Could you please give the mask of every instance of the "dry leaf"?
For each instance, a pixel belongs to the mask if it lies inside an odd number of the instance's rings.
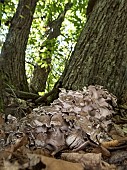
[[[82,167],[81,163],[74,163],[62,160],[60,160],[56,159],[43,156],[41,156],[41,160],[46,166],[45,170],[84,170],[83,165]]]
[[[61,154],[62,159],[73,162],[82,163],[84,165],[84,169],[93,170],[116,170],[116,167],[113,165],[109,165],[109,164],[104,162],[103,160],[102,162],[101,154],[90,153],[86,154],[72,153],[62,153],[62,156]]]

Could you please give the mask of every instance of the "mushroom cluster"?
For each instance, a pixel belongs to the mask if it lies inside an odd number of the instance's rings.
[[[60,89],[61,91],[58,99],[54,100],[54,102],[49,106],[40,106],[37,108],[33,109],[33,112],[20,120],[20,123],[16,127],[16,131],[27,135],[29,139],[29,147],[33,146],[36,148],[41,148],[48,149],[51,153],[55,153],[65,148],[76,151],[85,148],[88,144],[95,145],[102,140],[106,140],[110,138],[108,134],[108,128],[110,127],[112,114],[114,113],[114,109],[117,105],[116,97],[111,94],[105,89],[101,86],[97,85],[95,86],[91,86],[85,87],[81,92],[80,90],[74,91],[70,90]]]

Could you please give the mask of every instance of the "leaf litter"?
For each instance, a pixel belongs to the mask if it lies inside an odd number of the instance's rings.
[[[61,89],[59,96],[50,106],[39,106],[38,108],[34,108],[31,113],[27,114],[24,118],[19,119],[9,114],[6,121],[0,116],[0,169],[3,170],[13,169],[15,170],[44,169],[48,170],[67,169],[71,170],[76,169],[81,170],[86,169],[96,170],[100,169],[105,170],[111,169],[112,170],[116,170],[127,166],[127,143],[126,130],[124,125],[124,131],[120,130],[118,125],[113,122],[112,119],[116,113],[117,104],[117,100],[115,96],[111,94],[101,86],[98,85],[94,86],[91,85],[81,91],[79,90],[76,91]]]

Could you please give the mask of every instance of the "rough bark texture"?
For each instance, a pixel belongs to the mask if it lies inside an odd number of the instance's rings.
[[[6,76],[6,82],[14,87],[19,90],[28,91],[28,87],[27,82],[25,71],[25,52],[28,38],[30,31],[31,23],[32,25],[33,15],[35,10],[36,4],[38,0],[19,0],[19,4],[18,5],[17,10],[11,22],[10,28],[6,38],[6,40],[3,46],[2,50],[1,55],[3,59],[4,63],[3,65],[4,73]]]
[[[3,112],[4,107],[3,104],[4,97],[4,93],[3,88],[4,90],[3,78],[4,80],[3,76],[2,63],[1,62],[3,61],[0,60],[1,61],[0,64],[0,113]]]
[[[68,64],[65,69],[63,74],[61,78],[62,86],[68,89],[80,89],[84,86],[92,84],[97,84],[102,85],[115,95],[120,99],[123,94],[126,99],[127,93],[126,94],[127,88],[127,17],[126,13],[127,9],[127,0],[118,1],[120,0],[98,0],[95,4],[90,15],[86,24],[80,36],[77,44]]]
[[[45,91],[46,83],[48,76],[49,73],[51,69],[50,70],[50,66],[49,65],[46,70],[46,67],[44,67],[40,68],[42,67],[38,65],[34,68],[33,75],[33,76],[30,83],[30,91],[34,93],[42,92]]]

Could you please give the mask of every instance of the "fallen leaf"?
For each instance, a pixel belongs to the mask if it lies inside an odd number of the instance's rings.
[[[62,160],[60,160],[48,157],[42,156],[41,155],[41,160],[46,166],[45,170],[84,170],[84,169],[81,163],[74,163]]]

